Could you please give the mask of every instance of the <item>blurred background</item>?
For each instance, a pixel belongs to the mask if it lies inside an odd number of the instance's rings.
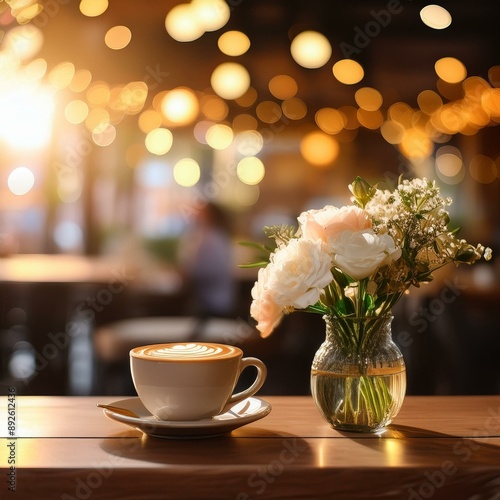
[[[358,175],[393,186],[400,175],[435,178],[444,196],[452,196],[451,217],[467,241],[493,247],[493,261],[468,268],[442,270],[431,284],[414,291],[396,307],[393,334],[408,364],[408,394],[488,394],[500,392],[500,296],[498,259],[500,199],[500,68],[499,39],[500,3],[484,0],[430,4],[422,1],[238,0],[147,1],[59,0],[1,0],[0,5],[0,382],[3,387],[16,386],[18,394],[125,394],[133,391],[128,369],[128,348],[139,344],[196,338],[239,344],[247,354],[261,357],[270,368],[263,394],[308,394],[310,361],[325,336],[321,317],[297,313],[286,318],[271,338],[261,340],[248,313],[256,271],[237,267],[255,257],[240,241],[263,241],[262,226],[295,222],[298,214],[305,209],[349,203],[348,184]]]

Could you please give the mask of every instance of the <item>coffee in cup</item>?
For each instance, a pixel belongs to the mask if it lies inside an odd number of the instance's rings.
[[[219,415],[238,402],[253,395],[262,387],[268,371],[261,360],[251,357],[244,358],[241,348],[225,344],[198,342],[179,342],[141,346],[134,348],[130,351],[131,374],[137,394],[148,411],[162,420],[183,421],[194,421]],[[252,365],[257,369],[256,379],[248,388],[233,395],[234,389],[243,370]]]

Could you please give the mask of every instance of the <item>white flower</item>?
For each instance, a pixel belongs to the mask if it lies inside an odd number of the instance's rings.
[[[328,285],[333,279],[331,268],[332,262],[324,244],[321,240],[313,241],[294,238],[285,246],[278,249],[271,257],[270,263],[264,268],[259,270],[258,279],[252,290],[252,302],[250,310],[251,315],[258,323],[257,327],[263,336],[268,336],[279,323],[283,315],[283,310],[292,308],[302,309],[317,302],[322,289]]]
[[[268,289],[268,280],[270,271],[272,270],[270,264],[266,268],[259,269],[258,279],[251,291],[251,295],[253,300],[250,309],[250,314],[257,322],[257,328],[260,332],[262,337],[268,337],[280,322],[283,316],[283,307],[279,306],[272,300],[272,296]]]
[[[294,237],[287,246],[280,249],[272,256],[271,261],[272,270],[269,282],[269,288],[276,303],[285,307],[290,307],[302,309],[318,301],[321,290],[329,284],[333,279],[331,271],[332,262],[325,245],[321,240],[312,241]]]
[[[310,210],[302,213],[298,218],[300,231],[303,238],[315,240],[316,238],[326,242],[335,237],[344,230],[358,231],[371,228],[372,224],[367,212],[360,208],[355,206],[347,206],[338,208],[328,205],[321,210]]]
[[[377,235],[371,229],[354,232],[347,230],[342,233],[335,239],[331,243],[331,248],[333,252],[333,260],[336,266],[343,272],[355,279],[360,280],[370,276],[381,267],[397,259],[401,256],[401,249],[396,247],[393,238],[387,234]]]

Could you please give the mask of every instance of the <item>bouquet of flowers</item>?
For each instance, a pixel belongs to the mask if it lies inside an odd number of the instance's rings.
[[[264,227],[264,233],[275,242],[274,246],[246,243],[267,253],[263,261],[251,265],[260,267],[257,280],[252,290],[251,316],[257,321],[257,327],[263,337],[269,336],[285,315],[299,309],[336,318],[382,316],[388,313],[409,287],[433,280],[432,273],[447,264],[473,263],[482,258],[489,261],[493,251],[480,244],[474,246],[457,237],[457,230],[448,230],[449,215],[446,209],[452,202],[450,198],[442,198],[435,182],[427,179],[400,180],[394,190],[381,189],[358,176],[350,186],[352,205],[340,207],[326,206],[322,209],[304,211],[298,218],[298,227],[288,226]]]

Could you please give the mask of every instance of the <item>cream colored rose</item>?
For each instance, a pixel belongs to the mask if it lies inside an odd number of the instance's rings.
[[[279,325],[283,316],[283,307],[278,305],[272,300],[271,295],[268,290],[268,277],[272,268],[269,266],[259,270],[258,279],[252,289],[251,294],[253,300],[250,307],[250,311],[251,317],[257,321],[257,328],[260,332],[262,337],[266,337],[270,335],[275,328]]]
[[[345,230],[358,231],[372,228],[372,223],[367,213],[359,207],[353,206],[339,208],[329,205],[320,210],[310,210],[302,213],[298,218],[300,231],[303,238],[310,239],[320,239],[325,242],[329,243],[331,239],[336,238],[338,234]]]
[[[360,231],[355,231],[346,230],[331,241],[331,249],[333,253],[333,261],[340,270],[356,280],[362,279],[372,275],[377,269],[397,259],[401,256],[401,249],[395,246],[394,240],[389,234],[377,235],[370,229]]]
[[[307,240],[300,238],[291,239],[287,246],[280,249],[271,257],[272,271],[269,278],[269,290],[275,302],[284,307],[290,307],[302,309],[318,301],[321,289],[327,286],[333,279],[331,271],[332,261],[325,245],[321,240]]]

